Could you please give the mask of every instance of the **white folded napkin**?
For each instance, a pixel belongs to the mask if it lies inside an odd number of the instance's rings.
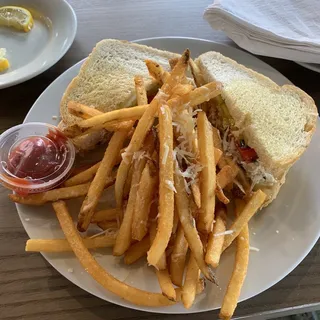
[[[207,8],[204,14],[204,18],[208,21],[213,28],[224,31],[231,39],[241,47],[253,53],[261,55],[282,58],[295,61],[314,63],[320,63],[320,0],[214,0],[214,3]]]

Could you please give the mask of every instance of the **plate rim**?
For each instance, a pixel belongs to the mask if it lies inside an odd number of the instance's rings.
[[[60,61],[70,48],[74,41],[77,33],[78,23],[76,14],[73,8],[69,2],[65,0],[59,0],[60,2],[65,4],[68,8],[71,14],[74,25],[74,29],[72,33],[69,41],[67,45],[64,49],[64,50],[59,53],[61,54],[56,55],[54,59],[53,59],[47,64],[26,75],[11,81],[5,82],[2,84],[0,84],[0,90],[3,89],[7,88],[20,84],[29,80],[41,74],[53,66],[59,61]],[[31,110],[34,104],[33,104],[30,110]]]
[[[105,301],[127,308],[140,311],[157,313],[160,314],[190,314],[207,312],[219,309],[218,307],[209,308],[205,308],[201,310],[187,310],[188,312],[171,311],[165,307],[156,308],[154,307],[147,307],[135,305],[123,299],[118,302],[111,301],[95,293],[90,289],[85,288],[81,284],[75,283],[69,275],[63,274],[52,265],[50,260],[46,258],[46,254],[41,252],[41,254],[52,267],[64,277],[83,290]],[[241,49],[230,46],[226,44],[206,39],[190,37],[168,36],[163,36],[159,37],[151,37],[129,41],[135,43],[146,45],[142,42],[151,40],[176,39],[192,40],[211,43],[230,48],[234,50],[243,52],[266,65],[277,73],[282,75],[290,85],[293,83],[280,72],[262,60],[252,54]],[[300,258],[287,270],[284,276],[281,275],[278,277],[266,287],[247,297],[239,300],[238,304],[252,298],[266,291],[275,285],[287,276],[303,261],[313,248],[319,239],[320,237],[320,228],[317,236],[312,243],[304,251]],[[32,106],[24,119],[23,123],[25,123],[33,108],[37,103],[45,92],[47,90],[67,72],[72,68],[79,64],[83,63],[87,58],[84,58],[71,66],[60,75],[41,93]],[[24,226],[19,210],[19,205],[15,203],[22,225]],[[318,116],[318,125],[320,127],[320,121]],[[29,235],[26,229],[24,228],[27,234]]]

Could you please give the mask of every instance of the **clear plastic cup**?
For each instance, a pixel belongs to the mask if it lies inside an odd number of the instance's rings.
[[[71,141],[56,127],[49,124],[37,122],[30,122],[13,127],[6,131],[0,135],[0,181],[4,186],[21,194],[39,193],[53,188],[64,182],[68,176],[74,163],[75,157],[75,149]]]

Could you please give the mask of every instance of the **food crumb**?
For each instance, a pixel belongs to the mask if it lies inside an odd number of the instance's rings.
[[[256,235],[255,231],[254,233],[253,231],[253,235]]]
[[[279,230],[276,230],[276,233],[279,234]]]
[[[57,120],[59,118],[55,115],[53,115],[52,118],[52,120]]]
[[[69,273],[73,273],[74,269],[73,271],[73,268],[69,268],[68,271]]]
[[[30,221],[30,218],[25,218],[25,221],[28,221],[26,222]]]

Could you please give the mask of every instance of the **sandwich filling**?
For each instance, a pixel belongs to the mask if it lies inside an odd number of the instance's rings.
[[[237,128],[234,120],[230,114],[226,105],[221,96],[213,99],[213,105],[209,112],[209,119],[213,125],[219,129],[222,137],[222,145],[224,153],[231,158],[244,169],[248,178],[250,179],[250,192],[261,187],[269,187],[277,182],[273,175],[268,172],[261,163],[258,155],[255,150],[248,145],[241,133],[241,129]],[[239,186],[240,190],[241,186]]]

